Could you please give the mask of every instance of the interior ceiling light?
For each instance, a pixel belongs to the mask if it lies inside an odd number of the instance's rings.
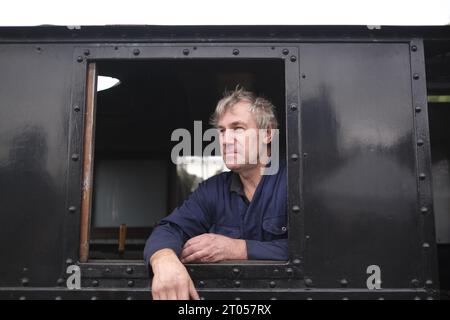
[[[119,79],[107,76],[98,76],[97,81],[97,92],[109,89],[118,85],[121,83]]]

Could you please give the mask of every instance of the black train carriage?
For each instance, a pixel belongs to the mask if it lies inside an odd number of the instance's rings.
[[[239,261],[186,266],[204,299],[329,299],[432,299],[448,297],[450,281],[450,133],[450,29],[446,27],[238,27],[128,27],[122,26],[73,28],[45,26],[0,29],[0,298],[15,299],[47,298],[52,299],[150,299],[149,272],[142,260],[143,244],[157,220],[175,208],[203,177],[187,167],[218,169],[194,156],[175,167],[169,159],[175,142],[169,138],[176,127],[196,131],[194,120],[206,122],[222,92],[240,84],[272,100],[277,107],[281,124],[281,150],[288,164],[289,261]],[[120,85],[100,92],[98,75],[120,79]]]

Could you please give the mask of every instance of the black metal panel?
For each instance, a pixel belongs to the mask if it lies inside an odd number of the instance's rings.
[[[37,286],[54,286],[61,272],[63,232],[62,227],[66,213],[65,204],[67,161],[67,144],[68,112],[70,95],[72,46],[42,45],[0,45],[0,204],[0,282],[2,286],[18,286],[22,285]]]
[[[424,254],[422,239],[424,230],[432,231],[431,224],[423,225],[418,194],[418,185],[424,183],[418,175],[416,160],[416,144],[412,84],[416,80],[410,70],[411,64],[409,43],[390,44],[386,43],[331,44],[305,44],[300,47],[301,66],[302,140],[304,151],[304,176],[303,180],[306,242],[305,263],[305,278],[311,279],[314,287],[338,287],[342,283],[355,288],[365,288],[368,275],[366,270],[369,265],[378,265],[381,269],[382,288],[405,288],[424,285],[429,276],[436,276],[428,270],[428,264],[435,265],[435,260]],[[421,133],[426,141],[426,116],[419,123]],[[427,237],[427,245],[433,246],[433,238]],[[413,87],[413,91],[426,88],[423,82],[421,87]],[[429,202],[429,189],[424,196]],[[422,95],[421,104],[425,101]]]

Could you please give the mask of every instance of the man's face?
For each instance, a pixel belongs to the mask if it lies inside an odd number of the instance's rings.
[[[220,140],[221,153],[226,166],[231,170],[237,172],[243,169],[256,166],[258,158],[258,147],[260,139],[255,115],[249,109],[249,102],[241,101],[236,104],[225,113],[220,119],[218,123],[218,127]]]

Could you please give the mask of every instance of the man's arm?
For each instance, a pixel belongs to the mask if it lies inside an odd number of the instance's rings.
[[[280,239],[269,241],[262,241],[250,240],[234,239],[221,235],[208,233],[193,238],[187,241],[181,254],[181,262],[186,263],[198,262],[205,263],[211,263],[226,260],[288,260],[288,239]]]
[[[152,233],[147,242],[144,251],[144,259],[152,268],[154,276],[152,283],[152,295],[154,299],[181,299],[198,298],[195,288],[184,265],[180,262],[179,257],[183,245],[187,239],[206,232],[210,228],[211,212],[208,206],[209,200],[205,183],[201,183],[195,192],[178,208],[170,215],[162,220]]]

